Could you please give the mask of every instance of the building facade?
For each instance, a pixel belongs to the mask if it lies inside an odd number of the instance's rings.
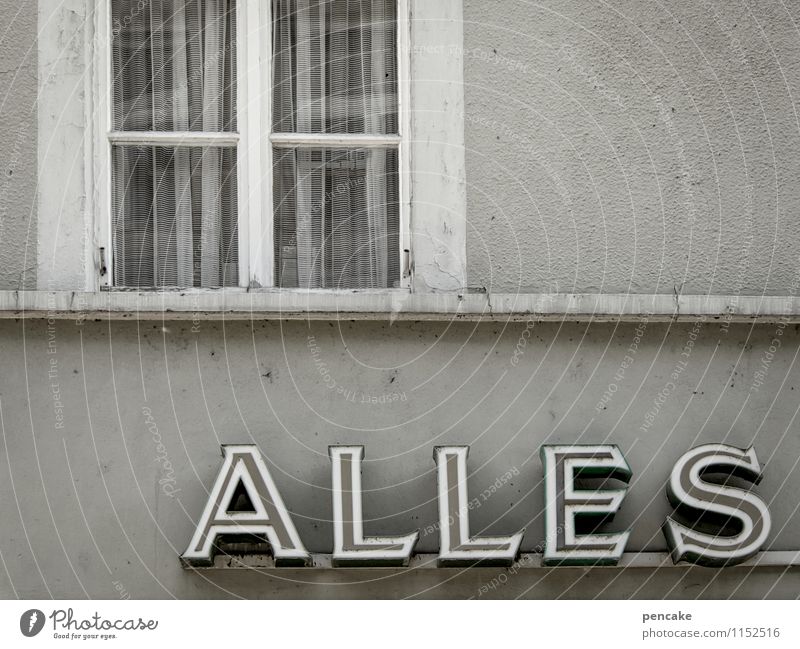
[[[0,595],[7,598],[517,598],[795,598],[800,590],[800,438],[797,415],[800,405],[800,265],[800,122],[795,102],[800,95],[800,8],[781,2],[635,2],[424,0],[366,0],[338,15],[342,2],[0,0],[0,132],[4,144],[0,196],[0,407],[5,461],[0,462]],[[677,511],[666,490],[680,457],[705,443],[756,450],[760,479],[732,483],[767,504],[771,526],[757,553],[736,565],[709,567],[672,559],[663,524]],[[631,469],[623,502],[601,532],[630,532],[617,565],[544,565],[547,499],[541,448],[556,445],[616,445]],[[224,445],[257,446],[313,565],[276,567],[265,549],[240,541],[206,567],[182,561],[218,477]],[[365,534],[383,537],[420,532],[409,567],[336,566],[330,446],[365,447],[361,473]],[[442,537],[434,448],[466,446],[470,535],[499,538],[523,532],[519,556],[508,566],[438,566]]]

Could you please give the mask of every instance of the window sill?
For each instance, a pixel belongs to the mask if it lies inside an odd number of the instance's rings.
[[[446,320],[544,321],[549,320],[637,322],[645,318],[651,321],[687,321],[699,318],[736,322],[800,322],[800,298],[792,296],[733,296],[614,294],[507,294],[465,293],[414,294],[404,289],[376,291],[342,291],[257,289],[221,289],[217,290],[133,291],[115,290],[97,292],[45,291],[0,291],[0,318],[111,319],[160,319],[193,321],[198,319],[393,320]]]

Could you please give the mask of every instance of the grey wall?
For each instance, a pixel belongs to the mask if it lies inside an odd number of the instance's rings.
[[[476,494],[510,470],[519,471],[473,513],[474,529],[506,534],[526,526],[525,550],[540,545],[542,536],[539,446],[544,442],[609,441],[620,445],[637,476],[614,527],[633,529],[630,550],[664,550],[659,526],[669,511],[663,488],[671,465],[683,451],[703,442],[754,443],[767,474],[757,491],[769,501],[775,523],[768,550],[800,548],[797,400],[800,333],[794,325],[637,325],[536,324],[524,339],[525,324],[409,323],[116,323],[36,321],[0,323],[0,399],[4,457],[0,462],[0,597],[117,597],[121,586],[131,597],[296,596],[554,596],[728,597],[797,596],[799,570],[528,570],[512,575],[506,589],[480,593],[497,571],[391,573],[310,571],[262,574],[182,572],[178,562],[220,462],[219,444],[255,441],[269,456],[277,482],[310,549],[331,550],[328,444],[363,443],[368,454],[364,474],[366,498],[367,533],[423,530],[420,551],[434,551],[433,444],[471,444],[470,487]],[[465,0],[465,48],[465,72],[470,284],[494,291],[610,291],[783,294],[797,292],[800,135],[793,100],[800,92],[800,40],[791,26],[800,19],[797,4],[629,0],[607,4],[565,0],[480,2]],[[85,1],[60,2],[53,21],[48,4],[38,2],[43,56],[36,56],[37,2],[0,0],[0,142],[0,288],[33,287],[38,269],[41,288],[81,288],[85,279],[84,77]],[[49,187],[42,205],[61,225],[36,235],[37,146]],[[66,89],[67,100],[40,105],[36,119],[37,66],[40,87]],[[654,402],[682,360],[687,363],[662,403]],[[639,337],[632,366],[622,370],[624,358]]]
[[[37,115],[36,106],[37,84],[37,0],[0,0],[0,144],[0,270],[0,289],[36,288],[36,233]]]
[[[715,0],[621,0],[603,4],[578,0],[499,0],[489,11],[482,0],[465,0],[465,69],[470,285],[505,291],[671,292],[677,287],[688,293],[797,293],[800,197],[800,124],[795,103],[800,95],[800,4],[777,1],[750,2]]]
[[[559,324],[536,325],[515,367],[512,360],[526,325],[330,323],[129,323],[30,321],[0,323],[0,352],[9,371],[0,374],[4,457],[0,464],[0,547],[8,574],[0,570],[0,595],[113,596],[113,581],[121,581],[134,597],[182,596],[253,596],[342,594],[299,585],[291,580],[353,580],[356,573],[288,575],[291,582],[216,572],[200,576],[183,572],[177,560],[190,538],[220,464],[220,443],[256,443],[267,455],[275,479],[309,550],[326,553],[332,550],[329,444],[365,444],[367,461],[363,472],[367,534],[421,531],[420,552],[437,551],[436,514],[433,445],[470,444],[470,490],[475,497],[501,477],[501,485],[472,512],[473,532],[508,534],[527,527],[522,549],[534,549],[543,539],[540,446],[546,442],[617,443],[635,471],[629,494],[611,529],[634,529],[628,550],[665,550],[660,526],[670,511],[663,489],[673,463],[685,451],[706,441],[755,446],[767,476],[755,490],[770,503],[774,526],[767,550],[800,548],[800,519],[795,495],[800,487],[800,436],[797,431],[800,334],[795,326],[639,325],[626,326]],[[699,594],[684,588],[713,579],[713,592],[755,596],[770,582],[759,570],[754,585],[741,586],[743,571],[702,572],[686,581],[665,570],[639,594],[661,597],[676,580],[675,596]],[[557,597],[577,574],[571,570],[548,578],[530,594]],[[612,580],[611,594],[626,596],[625,581],[598,569],[588,578],[585,594]],[[425,573],[383,590],[384,596],[394,596],[444,577]],[[687,344],[691,351],[649,426],[645,424]],[[798,572],[788,571],[772,593],[786,593],[783,583],[799,589]],[[782,341],[762,378],[756,374],[776,337]],[[618,376],[624,357],[635,342],[632,364]],[[375,585],[347,591],[350,596],[379,592]],[[518,578],[534,584],[543,574],[535,569]],[[428,595],[460,592],[451,583]],[[614,397],[598,405],[612,383]],[[474,586],[476,575],[461,578]],[[364,394],[379,402],[364,403]]]
[[[794,100],[800,93],[800,40],[793,25],[799,20],[797,4],[770,0],[757,3],[682,0],[588,3],[577,0],[499,0],[489,12],[484,2],[464,0],[465,40],[462,56],[465,67],[469,285],[497,291],[607,291],[769,294],[796,294],[800,281],[795,262],[800,232],[794,225],[800,208],[800,127]],[[85,181],[83,177],[84,79],[85,0],[70,0],[54,9],[41,2],[40,84],[47,90],[61,89],[41,107],[42,161],[49,183],[59,182],[64,188],[44,194],[43,211],[60,213],[58,237],[52,227],[40,235],[39,285],[45,288],[81,289],[85,282]],[[29,221],[34,202],[35,132],[29,111],[35,95],[35,2],[4,3],[3,19],[7,27],[0,42],[3,141],[11,152],[4,164],[4,236],[0,238],[1,286],[17,287],[21,268],[36,266],[35,226]],[[7,176],[8,162],[16,160],[13,183]]]

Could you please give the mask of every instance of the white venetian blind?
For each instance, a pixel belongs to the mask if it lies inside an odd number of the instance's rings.
[[[161,146],[145,139],[138,144],[113,145],[112,166],[114,211],[112,225],[114,285],[134,287],[214,287],[238,284],[236,148],[208,144]],[[112,0],[113,129],[118,133],[216,133],[236,131],[236,13],[235,0]]]
[[[276,272],[280,286],[311,288],[392,288],[400,280],[398,151],[396,146],[362,147],[354,137],[352,144],[342,137],[334,148],[302,143],[302,134],[398,135],[397,60],[397,12],[395,0],[273,0],[273,132],[298,135],[296,146],[274,148],[275,244]]]

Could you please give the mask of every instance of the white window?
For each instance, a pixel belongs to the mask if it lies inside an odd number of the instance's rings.
[[[326,288],[396,288],[401,284],[400,152],[399,75],[397,0],[273,0],[273,124],[272,128],[276,282],[283,287]]]
[[[237,130],[236,0],[187,1],[175,0],[112,0],[110,53],[111,57],[111,157],[112,205],[109,250],[112,284],[127,287],[184,286],[216,287],[238,285]]]
[[[405,292],[456,292],[466,286],[466,199],[463,139],[463,36],[460,0],[66,0],[62,9],[41,5],[39,20],[39,257],[37,284],[47,290],[96,291],[101,288],[192,288],[197,291],[227,288],[226,296],[246,290],[266,309],[273,293],[303,292],[305,309],[338,309],[344,292],[359,310],[394,308]],[[69,57],[58,43],[64,33],[74,34]],[[361,293],[391,292],[390,302]],[[81,33],[86,35],[86,48],[77,47]],[[169,292],[177,302],[185,292]]]
[[[108,285],[120,287],[182,287],[269,286],[322,289],[398,289],[407,275],[407,236],[408,210],[402,185],[408,182],[400,92],[401,53],[409,53],[399,26],[398,0],[123,0],[110,0],[110,127],[109,134],[110,215],[104,256]]]

